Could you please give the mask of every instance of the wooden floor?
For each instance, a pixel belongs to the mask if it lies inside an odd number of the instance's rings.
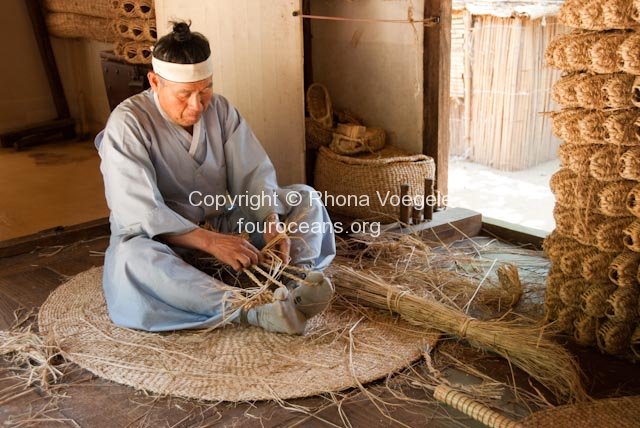
[[[43,420],[50,418],[61,421],[38,424],[38,426],[112,427],[139,426],[168,427],[210,426],[345,426],[345,420],[355,427],[397,426],[375,407],[383,404],[372,402],[363,392],[353,391],[340,407],[322,398],[291,400],[288,409],[271,402],[243,403],[238,405],[201,403],[178,399],[152,397],[128,387],[102,380],[81,369],[71,372],[55,393],[64,397],[53,400],[44,392],[34,388],[24,391],[22,395],[9,401],[2,390],[16,383],[6,361],[0,360],[0,423],[18,422],[21,417],[37,415]],[[20,308],[35,309],[43,303],[51,291],[64,282],[67,277],[103,263],[101,253],[106,249],[107,237],[101,237],[88,242],[80,242],[63,247],[48,247],[26,254],[0,259],[0,329],[8,329],[13,321],[13,312]],[[420,388],[412,388],[393,378],[390,382],[402,389],[405,394],[416,401],[412,403],[395,399],[381,383],[368,386],[368,392],[384,400],[386,410],[390,416],[410,426],[452,427],[457,426],[481,426],[452,410],[433,403],[429,393]],[[575,349],[585,371],[587,384],[592,394],[597,397],[640,394],[640,370],[635,365],[613,358],[601,356],[591,351]],[[498,380],[508,382],[512,376],[507,364],[496,356],[480,354],[465,346],[468,361]],[[540,309],[540,290],[533,290],[526,299],[533,312]],[[295,406],[304,406],[314,409],[313,417],[295,410]],[[528,411],[506,403],[510,411],[524,417]],[[516,370],[516,382],[526,385],[526,376]],[[419,371],[424,368],[420,364],[415,368]],[[448,374],[456,375],[455,369]]]

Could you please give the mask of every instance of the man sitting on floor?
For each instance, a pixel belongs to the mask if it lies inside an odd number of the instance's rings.
[[[256,325],[275,332],[302,334],[307,320],[325,308],[333,293],[332,284],[320,273],[335,257],[335,240],[331,226],[320,233],[300,227],[284,239],[276,226],[281,220],[292,219],[299,223],[331,225],[325,207],[313,197],[313,189],[306,185],[278,186],[274,169],[266,153],[246,122],[228,100],[213,92],[211,52],[207,38],[190,30],[189,23],[174,23],[172,32],[158,40],[153,49],[152,70],[148,76],[152,88],[124,101],[112,113],[105,128],[95,139],[99,150],[112,231],[109,248],[106,252],[103,285],[110,316],[115,323],[125,327],[154,331],[220,326],[231,321]],[[247,310],[234,310],[228,302],[234,293],[230,287],[188,264],[180,255],[186,250],[202,250],[237,271],[263,261],[259,248],[274,239],[279,239],[276,247],[285,261],[290,259],[291,265],[313,271],[308,277],[316,286],[291,281],[288,285],[289,293],[278,293],[281,299]],[[254,196],[275,195],[275,201],[255,207],[205,205],[200,198],[204,195]],[[261,225],[250,235],[250,242],[237,235],[246,224]],[[205,221],[213,226],[213,231],[200,227]]]

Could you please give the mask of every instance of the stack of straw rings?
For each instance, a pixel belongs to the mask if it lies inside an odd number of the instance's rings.
[[[623,153],[619,160],[618,166],[620,175],[623,179],[636,181],[640,181],[640,148],[632,148]]]
[[[640,221],[637,220],[627,226],[623,231],[624,236],[623,240],[625,247],[632,251],[636,252],[640,252]]]
[[[603,214],[612,217],[628,217],[630,212],[633,214],[635,205],[635,192],[633,198],[631,195],[637,187],[637,183],[625,180],[607,184],[599,193],[598,203],[599,211]],[[640,217],[640,205],[637,210]],[[640,197],[640,187],[638,190],[638,197]],[[630,204],[634,207],[630,208]]]
[[[612,282],[620,287],[637,287],[638,285],[637,275],[638,271],[638,267],[640,264],[640,254],[630,251],[625,251],[617,256],[609,266],[609,277]]]
[[[590,30],[624,29],[636,27],[639,24],[633,19],[638,16],[637,2],[633,0],[566,0],[561,9],[560,18],[560,22],[568,26],[581,29]]]
[[[625,234],[624,230],[628,227],[635,221],[635,217],[627,216],[628,217],[613,218],[607,217],[606,220],[599,225],[596,230],[596,245],[599,250],[604,253],[618,253],[623,251],[625,247],[624,241],[625,239]]]
[[[640,184],[634,184],[630,189],[627,194],[626,199],[626,207],[629,213],[635,216],[640,218]]]

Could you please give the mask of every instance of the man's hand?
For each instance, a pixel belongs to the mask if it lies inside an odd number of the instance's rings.
[[[289,237],[284,233],[279,233],[278,230],[279,218],[277,214],[272,214],[265,219],[265,229],[264,238],[265,244],[269,244],[272,241],[278,239],[274,246],[274,250],[283,261],[285,263],[290,263],[290,250],[291,242]]]
[[[162,235],[159,239],[168,244],[178,246],[185,248],[200,250],[212,255],[221,262],[230,266],[237,271],[247,268],[262,261],[262,255],[250,242],[239,236],[223,234],[200,228],[180,235]]]

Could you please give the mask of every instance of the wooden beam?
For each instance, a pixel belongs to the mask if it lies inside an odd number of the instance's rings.
[[[437,172],[436,189],[443,195],[447,195],[448,189],[449,124],[450,84],[451,28],[451,0],[425,0],[424,17],[440,17],[439,25],[425,28],[424,39],[423,70],[424,76],[423,153],[431,157],[435,160]]]
[[[548,233],[540,230],[492,218],[484,217],[482,224],[482,231],[484,235],[492,236],[499,239],[512,244],[526,246],[534,249],[541,250],[543,242]]]

